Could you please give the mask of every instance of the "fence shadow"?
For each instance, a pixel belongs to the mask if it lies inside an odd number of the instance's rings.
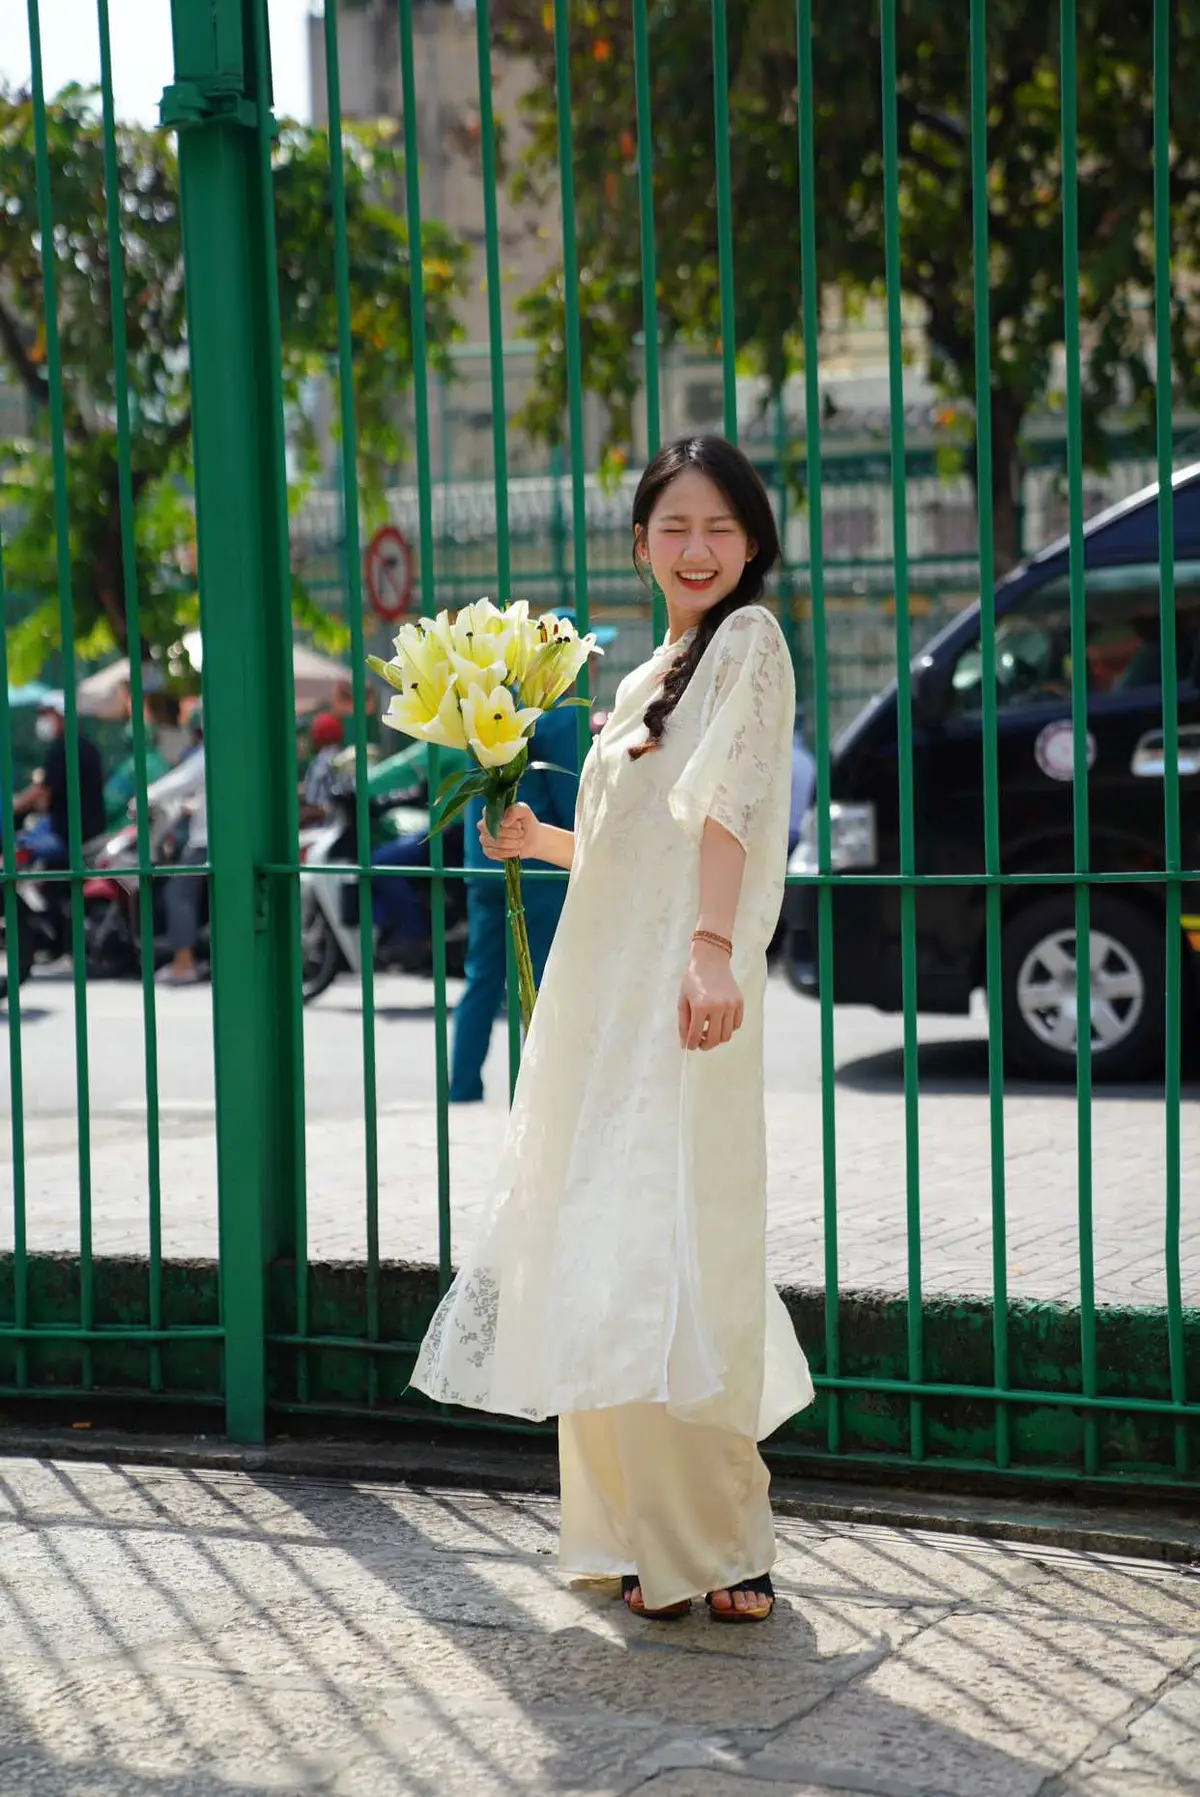
[[[0,1786],[8,1797],[199,1797],[331,1788],[350,1797],[495,1797],[501,1793],[688,1788],[723,1768],[780,1787],[1018,1792],[1040,1788],[1061,1762],[1044,1729],[1028,1725],[1047,1679],[1058,1688],[1078,1651],[1075,1570],[1038,1566],[1001,1547],[962,1586],[960,1551],[914,1567],[910,1536],[807,1524],[776,1570],[781,1610],[769,1629],[716,1629],[700,1611],[678,1627],[639,1624],[607,1590],[569,1588],[554,1566],[554,1508],[530,1501],[148,1469],[80,1467],[44,1462],[0,1481]],[[1133,1576],[1112,1592],[1128,1626],[1165,1631],[1171,1620],[1144,1608]],[[1103,1725],[1063,1689],[1062,1725],[1091,1738]],[[1105,1714],[1138,1698],[1116,1667],[1107,1678]],[[1035,1666],[1018,1644],[1030,1627],[1045,1639]],[[978,1623],[985,1609],[997,1617],[994,1635]]]

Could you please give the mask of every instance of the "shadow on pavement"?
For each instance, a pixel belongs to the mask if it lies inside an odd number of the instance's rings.
[[[993,1552],[985,1602],[999,1620],[995,1641],[979,1633],[979,1601],[965,1603],[953,1566],[915,1583],[902,1537],[881,1534],[847,1567],[837,1529],[818,1527],[807,1551],[779,1568],[780,1614],[769,1628],[716,1629],[701,1612],[676,1627],[638,1623],[606,1590],[569,1588],[555,1569],[553,1510],[493,1499],[115,1468],[98,1475],[41,1462],[37,1493],[0,1482],[7,1531],[17,1526],[24,1545],[0,1591],[0,1788],[10,1797],[190,1797],[326,1790],[348,1797],[497,1797],[509,1793],[723,1792],[722,1766],[774,1787],[1022,1794],[1039,1790],[1058,1759],[1040,1727],[1012,1727],[1020,1710],[1037,1710],[1042,1683],[1066,1677],[1077,1644],[1066,1626],[1079,1595],[1047,1569],[1031,1616],[1016,1556]],[[889,1697],[876,1676],[896,1664],[895,1630],[908,1642],[900,1690],[921,1695],[915,1705]],[[1044,1626],[1036,1668],[1013,1650],[1021,1629]],[[963,1639],[918,1650],[948,1619],[961,1617]],[[1065,1692],[1058,1720],[1094,1731]],[[1115,1689],[1115,1708],[1138,1695]]]
[[[20,1009],[20,1022],[22,1030],[28,1023],[35,1023],[43,1021],[53,1014],[45,1008],[30,1006],[23,1003]],[[10,1015],[7,1005],[0,1000],[0,1027],[7,1029],[10,1024]]]
[[[988,1088],[988,1048],[985,1040],[927,1042],[918,1046],[918,1075],[922,1093],[969,1096],[986,1095]],[[853,1090],[902,1093],[904,1078],[904,1050],[896,1048],[843,1063],[837,1070],[837,1083]],[[1105,1098],[1163,1102],[1165,1090],[1159,1077],[1135,1083],[1095,1082],[1094,1098],[1097,1103]],[[1036,1082],[1005,1074],[1005,1094],[1028,1098],[1073,1099],[1075,1088],[1071,1082]],[[1200,1077],[1193,1062],[1184,1072],[1182,1096],[1192,1099],[1200,1097]]]

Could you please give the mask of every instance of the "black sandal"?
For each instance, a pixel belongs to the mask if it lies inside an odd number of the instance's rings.
[[[711,1618],[715,1621],[723,1623],[756,1623],[765,1621],[772,1615],[775,1607],[775,1595],[770,1575],[765,1573],[755,1577],[744,1579],[727,1588],[731,1596],[736,1592],[750,1593],[761,1597],[765,1602],[752,1608],[717,1609],[712,1602],[713,1592],[706,1593],[705,1601]]]
[[[636,1590],[640,1590],[640,1578],[636,1575],[622,1575],[621,1582],[622,1598],[631,1612],[642,1619],[670,1621],[679,1620],[690,1613],[692,1606],[690,1598],[661,1609],[648,1609],[641,1600],[636,1603],[632,1601],[632,1593]]]

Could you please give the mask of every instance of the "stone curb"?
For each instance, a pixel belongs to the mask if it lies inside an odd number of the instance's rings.
[[[40,1428],[0,1427],[0,1456],[236,1473],[327,1482],[398,1483],[418,1488],[471,1490],[538,1498],[558,1495],[557,1457],[529,1441],[516,1450],[485,1439],[477,1447],[438,1439],[385,1442],[277,1439],[265,1446],[241,1446],[217,1437],[170,1435],[151,1437],[89,1427]],[[1135,1509],[1104,1502],[1038,1502],[1030,1499],[956,1495],[895,1487],[872,1488],[824,1479],[802,1480],[784,1475],[773,1480],[772,1501],[777,1514],[821,1524],[912,1530],[1200,1568],[1200,1516],[1147,1503]]]

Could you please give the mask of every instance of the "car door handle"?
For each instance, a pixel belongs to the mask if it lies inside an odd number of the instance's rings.
[[[1166,768],[1162,730],[1146,732],[1135,747],[1131,763],[1131,771],[1135,777],[1164,779]],[[1182,777],[1200,774],[1200,726],[1184,726],[1179,729],[1178,773]]]

